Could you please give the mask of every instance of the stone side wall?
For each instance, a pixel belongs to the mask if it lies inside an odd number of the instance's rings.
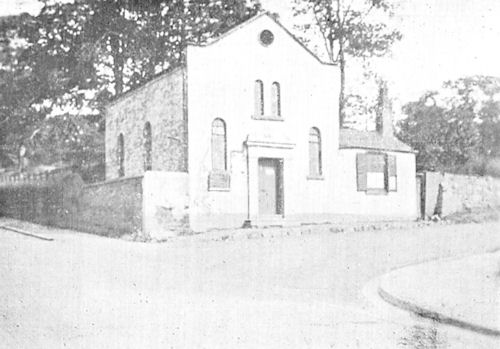
[[[456,212],[466,211],[472,209],[491,208],[500,207],[500,179],[489,177],[483,177],[469,176],[445,173],[425,172],[425,215],[429,217],[436,213],[442,216],[446,216]]]
[[[118,160],[117,151],[118,137],[121,132],[124,137],[124,164],[126,177],[144,175],[144,127],[146,122],[150,122],[152,133],[152,171],[178,171],[185,172],[187,168],[187,126],[185,120],[184,96],[185,68],[177,68],[164,74],[133,91],[127,93],[108,106],[106,113],[106,135],[105,139],[106,153],[106,180],[118,178]]]
[[[39,184],[26,184],[0,187],[0,215],[47,225],[75,229],[86,232],[109,236],[116,236],[129,233],[140,233],[142,228],[142,177],[128,178],[109,182],[105,182],[89,185],[85,185],[79,176],[73,174],[56,181],[46,182]]]

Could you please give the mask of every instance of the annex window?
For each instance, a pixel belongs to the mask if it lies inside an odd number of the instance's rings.
[[[124,137],[122,133],[120,133],[118,137],[117,146],[117,151],[118,171],[118,176],[122,178],[125,174],[124,165]]]
[[[309,130],[309,177],[321,177],[322,173],[322,158],[321,141],[321,137],[319,129],[314,127]]]
[[[397,171],[396,156],[392,155],[388,155],[388,187],[389,191],[397,191]]]
[[[282,116],[281,115],[281,95],[280,84],[277,82],[273,82],[272,86],[271,87],[271,99],[272,115],[278,117]]]
[[[212,171],[225,171],[227,168],[226,143],[226,127],[225,123],[222,119],[218,118],[213,121],[212,126],[212,138],[211,142],[212,160]]]
[[[382,153],[361,153],[357,155],[356,163],[357,169],[357,187],[358,191],[364,191],[368,193],[386,193],[389,191],[397,191],[397,175],[396,160],[395,156]]]
[[[143,138],[144,144],[144,171],[147,171],[152,170],[152,131],[150,122],[146,122],[144,128]]]
[[[255,114],[256,116],[260,116],[264,115],[264,89],[263,82],[260,80],[256,80],[255,83],[255,89],[254,93],[255,103]]]

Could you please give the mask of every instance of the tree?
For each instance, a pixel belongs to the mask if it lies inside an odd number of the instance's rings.
[[[445,88],[455,91],[455,95],[449,101],[453,106],[462,105],[469,105],[474,109],[476,125],[477,123],[481,136],[481,145],[480,143],[481,154],[490,157],[495,157],[500,156],[500,77],[484,76],[472,76],[459,79],[455,81],[449,81],[444,84]]]
[[[338,63],[340,68],[339,122],[341,127],[345,118],[346,88],[346,64],[348,57],[354,57],[367,58],[375,56],[382,56],[386,54],[394,42],[401,39],[401,33],[397,30],[390,28],[385,22],[378,19],[383,15],[391,17],[393,6],[389,0],[295,0],[295,16],[308,15],[313,16],[313,24],[308,23],[295,26],[306,35],[316,30],[320,32],[326,52],[330,61]],[[303,37],[307,41],[311,40]]]
[[[28,106],[37,99],[37,93],[36,88],[32,88],[32,80],[31,73],[19,64],[20,57],[23,52],[23,44],[20,40],[18,30],[21,23],[29,23],[31,18],[29,15],[23,15],[0,18],[0,135],[0,151],[3,157],[16,158],[21,144],[28,133],[26,130],[34,119],[33,111]]]
[[[42,162],[71,160],[80,164],[90,162],[75,156],[78,151],[90,155],[89,149],[98,148],[100,152],[95,158],[102,159],[103,148],[102,143],[104,129],[102,111],[107,101],[149,80],[155,75],[183,62],[183,49],[189,41],[202,42],[219,35],[231,27],[254,15],[261,8],[258,0],[202,0],[198,1],[170,0],[84,0],[68,2],[62,1],[47,1],[38,16],[22,15],[0,25],[0,44],[2,48],[0,59],[0,121],[6,134],[0,138],[0,146],[8,147],[12,144],[28,143],[32,145],[32,158]]]
[[[414,147],[417,151],[417,170],[447,171],[483,175],[487,173],[488,164],[496,157],[500,156],[500,103],[498,99],[500,95],[500,78],[481,76],[473,76],[445,82],[441,91],[428,92],[417,101],[406,104],[403,109],[408,117],[399,123],[398,138]]]

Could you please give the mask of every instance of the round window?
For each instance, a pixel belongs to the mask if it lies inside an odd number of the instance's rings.
[[[268,46],[273,43],[274,39],[274,34],[269,30],[263,30],[260,34],[259,38],[261,43],[265,46]]]

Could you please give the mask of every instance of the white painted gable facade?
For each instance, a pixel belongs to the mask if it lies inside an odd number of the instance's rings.
[[[181,215],[192,230],[201,231],[213,228],[240,228],[245,222],[255,225],[333,222],[347,217],[407,219],[416,217],[415,170],[415,155],[409,148],[385,146],[372,143],[341,144],[338,123],[339,68],[335,65],[323,63],[302,45],[285,29],[266,13],[253,18],[206,46],[187,46],[185,64],[161,76],[144,86],[121,97],[108,107],[106,142],[107,179],[144,175],[144,210],[146,230],[153,235],[166,228]],[[356,154],[379,154],[385,165],[370,172],[370,166],[359,163],[367,158]],[[144,151],[144,123],[149,123],[153,149]],[[397,180],[397,189],[389,188],[389,181]],[[176,140],[164,140],[176,132]],[[175,149],[178,156],[164,155]],[[152,164],[144,166],[144,156]]]

